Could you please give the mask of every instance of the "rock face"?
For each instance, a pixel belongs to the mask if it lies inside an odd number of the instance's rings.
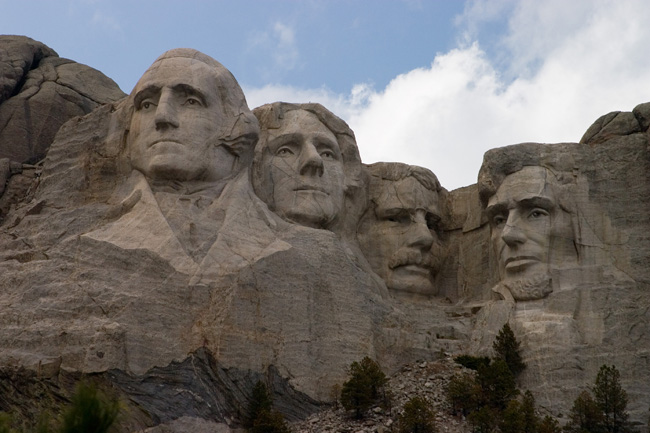
[[[134,409],[124,428],[153,431],[224,431],[239,426],[253,385],[263,379],[273,392],[276,407],[292,420],[303,419],[331,399],[332,387],[345,381],[348,364],[369,355],[389,373],[399,371],[403,364],[435,360],[445,353],[490,354],[493,338],[504,323],[509,322],[522,344],[526,368],[520,386],[533,391],[539,404],[554,417],[566,412],[581,389],[590,386],[601,364],[616,364],[629,395],[632,418],[640,420],[650,403],[649,339],[650,155],[647,132],[650,121],[650,104],[639,105],[632,113],[614,113],[597,120],[579,143],[543,144],[527,143],[490,150],[475,185],[448,193],[429,170],[397,163],[362,164],[351,128],[321,105],[272,103],[250,112],[237,81],[220,63],[192,49],[167,51],[149,68],[128,97],[103,105],[61,127],[42,165],[17,164],[6,158],[0,168],[9,181],[0,201],[4,215],[0,228],[0,368],[49,381],[51,391],[84,373],[119,391]],[[10,400],[0,410],[21,406],[21,400]]]
[[[103,104],[123,98],[124,94],[114,82],[100,72],[87,66],[59,57],[56,52],[43,44],[23,36],[12,36],[2,35],[0,39],[0,158],[6,158],[19,163],[36,162],[43,158],[61,125],[73,117],[86,114]]]

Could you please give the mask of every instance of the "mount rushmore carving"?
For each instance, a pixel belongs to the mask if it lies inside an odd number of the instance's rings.
[[[650,403],[650,309],[650,186],[649,105],[642,104],[629,113],[611,113],[596,121],[579,143],[543,144],[525,143],[487,151],[476,185],[448,192],[429,169],[392,162],[363,165],[352,129],[320,104],[275,102],[250,110],[235,78],[219,62],[193,49],[174,49],[157,58],[126,98],[115,98],[85,116],[72,118],[57,133],[41,166],[15,157],[3,139],[0,156],[23,168],[7,172],[0,238],[0,366],[32,370],[46,377],[68,372],[97,373],[132,397],[156,425],[189,415],[223,423],[234,422],[232,401],[245,398],[232,390],[265,374],[283,384],[286,411],[298,418],[329,397],[332,386],[345,380],[347,365],[367,355],[376,359],[390,372],[407,362],[436,358],[440,352],[489,354],[493,336],[508,321],[522,343],[523,356],[529,367],[522,376],[523,387],[534,391],[540,405],[557,417],[604,362],[620,366],[634,417],[641,417]],[[192,390],[200,371],[208,371],[209,393],[217,401],[209,414],[163,396],[165,387]],[[176,383],[152,387],[162,372],[177,372]],[[165,397],[170,405],[163,411],[155,402]]]

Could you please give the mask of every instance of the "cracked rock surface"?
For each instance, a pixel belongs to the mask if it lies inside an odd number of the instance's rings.
[[[88,66],[60,57],[54,50],[39,42],[23,36],[2,35],[0,39],[0,158],[6,158],[19,163],[34,162],[42,159],[62,124],[73,117],[87,114],[102,104],[115,101],[125,96],[116,83],[100,72]]]

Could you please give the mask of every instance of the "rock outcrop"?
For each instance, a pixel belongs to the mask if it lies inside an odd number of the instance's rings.
[[[123,98],[124,94],[112,80],[93,68],[59,57],[55,51],[43,44],[23,36],[12,36],[2,35],[0,39],[0,158],[6,158],[18,163],[35,163],[44,157],[58,130],[64,123],[73,117],[87,114],[99,106]]]
[[[167,51],[151,66],[127,98],[97,97],[83,107],[109,102],[62,125],[42,164],[28,165],[48,147],[20,156],[22,146],[6,144],[9,153],[0,162],[0,175],[10,179],[0,201],[0,362],[4,370],[43,380],[54,395],[85,374],[118,391],[134,410],[124,426],[152,431],[224,431],[239,426],[254,382],[263,379],[274,393],[275,406],[292,420],[302,420],[331,400],[331,388],[345,380],[349,363],[370,355],[390,373],[398,373],[406,363],[435,361],[446,353],[490,354],[493,338],[506,321],[513,327],[528,365],[521,378],[521,388],[532,390],[543,411],[561,418],[581,389],[588,388],[602,363],[616,364],[629,394],[632,419],[640,420],[650,403],[649,374],[650,236],[650,148],[648,140],[650,104],[642,104],[629,113],[612,113],[597,120],[579,143],[513,145],[488,151],[476,185],[448,192],[427,169],[392,163],[363,166],[351,128],[321,105],[275,103],[250,111],[237,81],[220,63],[192,49]],[[28,44],[7,77],[17,77],[37,62],[24,84],[3,84],[3,95],[15,94],[0,109],[23,93],[45,64],[67,66],[42,45]],[[71,79],[66,88],[84,89],[89,83],[86,73],[71,77],[57,69],[57,76]],[[22,400],[0,400],[0,410],[19,407]],[[0,386],[12,386],[11,373],[0,380]],[[30,125],[32,133],[47,129]]]

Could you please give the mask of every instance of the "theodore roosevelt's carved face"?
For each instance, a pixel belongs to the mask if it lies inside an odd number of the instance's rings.
[[[370,192],[373,211],[369,209],[359,225],[358,236],[361,248],[374,271],[385,281],[388,288],[392,290],[423,295],[434,295],[438,292],[434,282],[437,266],[432,247],[438,240],[436,229],[440,216],[437,193],[427,189],[413,177],[406,177],[398,181],[374,180],[371,184]]]
[[[548,284],[548,275],[552,266],[561,267],[563,261],[576,256],[573,231],[570,214],[560,209],[557,184],[553,173],[542,167],[529,166],[506,177],[495,194],[489,199],[487,209],[490,221],[492,242],[498,259],[501,280],[510,290],[516,300],[526,300],[542,298],[550,293],[551,289]]]
[[[226,177],[231,173],[234,157],[221,146],[215,145],[216,136],[224,117],[214,72],[211,66],[195,59],[180,57],[173,57],[157,61],[146,71],[133,90],[134,110],[127,138],[127,147],[132,166],[150,178],[186,181],[195,180],[213,181]]]
[[[284,219],[303,225],[316,228],[324,228],[336,218],[342,211],[344,199],[344,169],[341,151],[335,135],[313,114],[305,110],[296,109],[286,112],[278,129],[269,129],[266,145],[268,149],[262,161],[262,169],[268,173],[263,177],[273,183],[269,206]]]

